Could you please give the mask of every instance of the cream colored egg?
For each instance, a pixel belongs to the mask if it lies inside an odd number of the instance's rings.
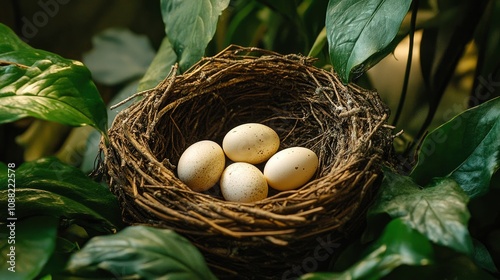
[[[261,163],[269,159],[279,148],[280,142],[278,134],[271,128],[265,125],[256,123],[249,123],[240,125],[230,130],[225,136],[222,143],[223,149],[228,158],[236,162],[245,162],[255,164]]]
[[[264,168],[264,175],[270,187],[281,191],[295,189],[307,183],[313,176],[318,168],[319,162],[317,155],[312,150],[302,147],[291,147],[293,148],[288,148],[281,151],[272,156],[267,162]]]
[[[215,142],[208,140],[204,140],[195,143],[190,146],[184,151],[179,160],[177,167],[178,178],[194,191],[200,192],[208,190],[218,182],[225,166],[225,156],[221,147]]]
[[[221,193],[226,200],[236,202],[254,202],[266,198],[268,194],[268,186],[263,174],[258,168],[248,163],[238,162],[230,165],[223,171],[220,182]]]

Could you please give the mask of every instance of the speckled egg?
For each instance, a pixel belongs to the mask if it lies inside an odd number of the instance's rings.
[[[223,149],[228,158],[236,162],[245,162],[253,164],[259,164],[269,159],[279,148],[280,142],[278,134],[271,128],[265,125],[257,123],[247,123],[238,126],[230,130],[225,136],[222,143]]]
[[[225,167],[225,156],[223,150],[216,142],[208,140],[204,140],[195,143],[190,146],[184,151],[179,160],[177,167],[178,178],[194,191],[200,192],[208,190],[218,182]]]
[[[223,196],[227,201],[240,202],[254,202],[266,198],[268,194],[268,186],[263,174],[257,167],[248,163],[240,162],[229,165],[223,172],[220,181],[220,188]]]
[[[280,191],[296,189],[309,181],[313,176],[318,168],[319,162],[317,155],[312,150],[302,147],[291,147],[278,152],[271,157],[267,162],[264,168],[264,175],[270,187]]]

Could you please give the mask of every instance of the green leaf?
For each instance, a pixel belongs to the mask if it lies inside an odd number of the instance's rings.
[[[170,71],[172,66],[177,62],[177,56],[168,38],[166,36],[162,42],[155,57],[141,80],[140,81],[137,90],[142,91],[153,88],[159,84],[167,75]]]
[[[462,113],[433,131],[424,139],[418,154],[418,161],[410,175],[420,186],[428,183],[435,177],[448,177],[454,179],[471,198],[484,194],[488,191],[491,178],[500,165],[500,98],[497,98]]]
[[[411,227],[415,229],[437,244],[449,247],[459,252],[462,252],[470,256],[473,251],[472,241],[468,229],[468,223],[470,216],[467,206],[469,198],[460,187],[453,179],[445,178],[440,178],[433,181],[432,184],[423,189],[409,178],[386,170],[380,191],[368,213],[368,218],[376,221],[378,215],[388,215],[392,218],[399,218]]]
[[[0,113],[0,124],[14,121],[29,116],[73,126],[90,125],[104,133],[106,129],[106,112],[104,104],[91,78],[90,72],[81,62],[65,59],[52,53],[32,48],[18,38],[7,26],[0,24],[0,105],[2,109]]]
[[[186,1],[161,0],[161,10],[165,27],[166,34],[177,56],[181,72],[186,70],[199,60],[201,59],[209,42],[212,40],[216,30],[218,18],[222,11],[229,5],[229,0],[214,0]]]
[[[119,206],[116,197],[104,186],[93,181],[78,169],[62,163],[54,158],[46,158],[31,162],[25,163],[15,170],[15,188],[16,217],[21,218],[41,215],[77,219],[76,223],[95,230],[106,233],[115,232],[117,228],[122,225]],[[0,187],[0,194],[4,197],[8,196],[9,190],[6,183]],[[7,209],[7,200],[1,200],[0,205],[3,209]],[[0,219],[4,220],[8,212],[3,210],[0,214]],[[0,182],[8,182],[7,177],[0,177]]]
[[[382,235],[371,247],[368,254],[348,269],[340,273],[312,273],[304,275],[299,279],[306,280],[316,280],[339,279],[351,280],[360,279],[379,279],[386,275],[398,267],[403,265],[418,266],[433,264],[434,255],[432,245],[426,238],[417,231],[413,229],[405,222],[401,219],[395,219],[387,225]]]
[[[353,71],[358,73],[366,71],[371,65],[364,65],[364,62],[372,56],[383,51],[393,41],[399,30],[402,21],[407,13],[412,0],[330,0],[328,5],[326,21],[327,37],[329,45],[330,58],[334,68],[344,83],[349,83]]]
[[[170,230],[141,226],[131,226],[114,235],[94,237],[78,252],[72,256],[67,266],[68,273],[74,276],[90,278],[103,276],[103,271],[120,279],[196,279],[216,279],[206,265],[202,256],[196,248],[183,237]]]
[[[22,220],[10,221],[2,218],[2,222],[6,221],[7,225],[2,224],[2,229],[7,227],[8,237],[1,237],[2,242],[0,246],[0,252],[3,258],[7,260],[0,262],[0,279],[34,279],[38,275],[50,258],[54,250],[56,242],[56,237],[59,220],[56,218],[44,216],[38,216]],[[17,209],[20,206],[16,205]]]

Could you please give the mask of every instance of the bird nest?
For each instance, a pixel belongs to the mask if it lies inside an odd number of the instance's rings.
[[[321,262],[334,257],[345,239],[357,232],[364,220],[364,213],[379,184],[380,167],[387,161],[393,142],[392,127],[386,124],[388,109],[376,93],[351,84],[343,85],[334,73],[313,66],[314,59],[295,54],[283,55],[262,49],[231,46],[215,56],[203,58],[182,75],[176,75],[175,69],[157,87],[142,93],[143,98],[121,112],[116,118],[108,133],[109,142],[100,144],[105,156],[101,169],[106,175],[110,188],[120,201],[125,222],[131,224],[146,224],[154,227],[171,229],[184,236],[197,246],[214,272],[220,277],[255,278],[282,278],[317,269]],[[176,177],[176,165],[183,151],[194,142],[208,139],[221,143],[225,134],[233,127],[250,122],[264,124],[274,129],[282,139],[280,149],[297,146],[307,147],[318,155],[319,167],[313,179],[298,189],[280,192],[271,190],[268,198],[252,203],[237,203],[224,200],[217,186],[203,193],[193,191]]]

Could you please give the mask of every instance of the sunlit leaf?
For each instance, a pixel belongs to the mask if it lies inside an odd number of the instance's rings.
[[[106,129],[106,113],[104,104],[95,85],[92,81],[90,72],[81,62],[65,59],[52,53],[32,48],[18,38],[7,26],[0,24],[0,105],[2,109],[0,113],[0,123],[12,122],[29,116],[73,126],[90,125],[104,133]]]

